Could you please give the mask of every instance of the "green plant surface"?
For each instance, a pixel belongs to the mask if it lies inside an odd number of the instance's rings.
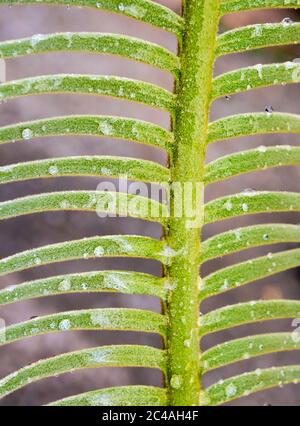
[[[164,149],[168,149],[173,142],[172,134],[166,130],[153,124],[134,119],[105,116],[67,116],[26,122],[19,124],[2,127],[0,130],[0,144],[11,143],[18,141],[25,141],[37,138],[53,136],[76,136],[74,135],[105,137],[111,137],[131,140],[132,141],[152,145]]]
[[[221,34],[218,38],[216,52],[216,56],[253,50],[268,47],[279,46],[291,44],[298,44],[300,41],[300,24],[296,23],[289,25],[282,23],[277,24],[258,24],[232,30]]]
[[[276,254],[269,253],[268,255],[246,261],[220,270],[207,276],[207,277],[202,280],[202,284],[200,288],[200,293],[201,297],[206,297],[226,291],[267,277],[283,271],[298,267],[300,264],[300,249],[296,249],[275,253]]]
[[[77,157],[66,157],[21,163],[0,167],[0,184],[43,178],[51,178],[66,176],[83,176],[104,177],[116,178],[122,175],[126,176],[128,180],[138,180],[146,182],[159,183],[165,183],[170,181],[170,173],[168,169],[156,163],[150,161],[124,157],[104,156],[79,156]]]
[[[239,228],[222,233],[212,237],[203,242],[202,249],[202,253],[200,259],[201,263],[208,260],[238,252],[250,248],[280,243],[300,243],[300,226],[296,225],[280,224],[267,224],[265,225],[257,225]]]
[[[176,255],[167,245],[160,241],[148,237],[119,235],[112,235],[110,236],[92,237],[50,245],[25,251],[0,260],[0,275],[6,274],[27,269],[57,262],[79,259],[86,259],[108,257],[127,257],[148,258],[157,260],[167,264],[171,255]]]
[[[211,162],[205,167],[205,183],[208,184],[225,180],[229,178],[254,171],[266,170],[270,168],[290,166],[300,166],[300,148],[298,147],[287,145],[269,147],[261,146],[257,148],[228,155]]]
[[[166,355],[164,351],[150,347],[129,345],[130,346],[114,346],[104,346],[82,350],[65,354],[39,361],[24,368],[19,370],[17,374],[13,373],[2,382],[0,380],[0,393],[1,397],[21,388],[29,382],[33,382],[47,377],[56,376],[70,371],[70,365],[73,371],[85,368],[118,367],[126,366],[133,367],[156,368],[165,372],[166,368]]]
[[[162,6],[149,0],[123,0],[122,3],[118,0],[103,0],[99,1],[95,0],[45,0],[42,4],[68,6],[87,7],[106,10],[134,18],[171,32],[180,36],[184,25],[183,19],[168,8]],[[41,0],[11,0],[10,5],[40,4]],[[0,0],[0,4],[7,4],[7,0]]]
[[[275,333],[271,334],[265,334],[236,339],[216,346],[208,350],[202,354],[202,367],[205,372],[240,361],[251,358],[276,352],[299,350],[300,348],[300,342],[295,339],[292,333]]]
[[[105,308],[101,309],[94,309],[64,312],[62,313],[44,316],[24,322],[13,325],[6,328],[6,340],[0,342],[2,345],[17,341],[22,339],[49,333],[55,333],[63,331],[84,330],[112,330],[135,331],[142,331],[148,333],[155,333],[164,337],[166,336],[167,326],[166,318],[162,315],[149,311],[133,309],[119,308]]]
[[[295,383],[299,383],[300,379],[300,367],[297,365],[293,366],[265,369],[257,369],[256,371],[233,377],[213,385],[204,392],[203,399],[206,405],[218,405],[243,396],[247,396],[252,393],[278,386],[283,386],[284,384]]]
[[[158,202],[145,197],[122,193],[118,193],[106,191],[62,191],[45,194],[34,195],[0,203],[0,219],[8,219],[14,217],[36,213],[51,211],[64,211],[68,210],[75,211],[87,211],[108,212],[115,215],[127,215],[131,217],[156,221],[165,224],[168,216],[168,210],[166,206]],[[116,203],[111,200],[116,199]],[[157,215],[155,219],[155,211]]]
[[[300,132],[300,116],[292,114],[274,113],[251,113],[247,114],[242,114],[224,118],[211,123],[209,131],[208,143],[210,143],[227,139],[248,136],[264,134],[285,133],[296,134]]]
[[[153,84],[143,82],[131,79],[110,76],[57,74],[59,75],[42,76],[13,81],[6,84],[2,84],[0,90],[0,99],[3,101],[29,95],[48,94],[60,93],[63,94],[80,94],[104,96],[143,103],[150,106],[172,112],[175,107],[175,96],[169,92]]]
[[[29,299],[52,296],[62,294],[96,292],[97,293],[104,292],[119,292],[125,294],[138,294],[157,297],[165,301],[168,290],[168,284],[165,279],[154,277],[153,275],[135,272],[117,271],[97,271],[77,274],[71,274],[37,280],[6,288],[0,291],[0,305],[14,303]]]
[[[178,77],[180,65],[178,58],[166,49],[158,45],[131,37],[112,34],[90,33],[69,33],[42,34],[16,41],[12,41],[0,43],[0,56],[5,59],[28,55],[40,54],[51,52],[80,52],[96,54],[108,54],[121,56],[133,60],[145,63],[171,73]]]
[[[201,326],[200,331],[201,336],[210,333],[216,332],[241,325],[246,324],[275,319],[290,318],[299,317],[300,309],[300,301],[288,300],[274,300],[270,301],[254,301],[223,307],[204,315],[200,319]]]
[[[224,14],[241,11],[269,8],[277,8],[298,9],[300,6],[299,0],[221,0],[221,13]]]
[[[212,223],[221,220],[229,219],[240,216],[258,213],[285,212],[292,211],[297,212],[300,208],[300,194],[291,192],[252,191],[246,192],[223,197],[214,200],[206,204],[205,211],[205,223]]]
[[[160,370],[164,381],[159,387],[137,385],[98,389],[61,399],[47,405],[66,406],[128,406],[133,405],[190,406],[219,405],[273,387],[300,382],[300,365],[292,365],[247,371],[205,387],[202,376],[213,370],[263,355],[300,350],[298,330],[240,337],[202,350],[202,337],[241,326],[269,321],[300,318],[300,300],[256,300],[227,305],[199,314],[205,299],[300,266],[300,226],[295,224],[267,223],[235,228],[203,238],[203,228],[208,224],[259,213],[264,221],[268,213],[300,211],[300,196],[297,192],[247,190],[204,202],[206,187],[243,174],[274,168],[300,165],[300,147],[285,144],[243,150],[241,138],[238,151],[206,163],[206,152],[211,143],[264,134],[300,134],[300,115],[273,111],[245,113],[210,121],[211,106],[219,98],[277,85],[300,84],[300,65],[296,62],[258,64],[215,75],[213,66],[220,56],[259,49],[300,43],[300,24],[286,19],[279,23],[250,25],[219,33],[220,18],[229,13],[269,8],[300,9],[300,0],[183,0],[181,15],[151,0],[0,0],[0,5],[56,5],[92,8],[120,14],[169,32],[177,39],[177,54],[158,44],[125,35],[88,32],[36,34],[20,40],[0,41],[0,58],[12,60],[17,57],[55,52],[115,55],[145,64],[168,73],[175,83],[173,92],[143,81],[115,76],[70,74],[40,75],[0,84],[0,102],[22,97],[63,94],[99,96],[139,103],[169,113],[170,129],[149,122],[121,116],[73,115],[40,119],[0,127],[0,145],[19,143],[25,144],[38,138],[91,136],[99,139],[123,139],[163,150],[168,157],[167,165],[136,158],[92,155],[42,159],[0,166],[0,184],[72,176],[117,178],[126,176],[129,180],[153,183],[166,191],[168,202],[122,192],[77,190],[41,193],[2,201],[0,205],[0,219],[5,220],[46,212],[78,211],[141,219],[161,225],[162,234],[160,239],[135,235],[100,235],[33,248],[0,259],[0,275],[4,277],[15,272],[72,260],[112,258],[138,258],[158,261],[163,272],[160,277],[136,271],[98,270],[41,278],[0,289],[0,305],[16,307],[21,301],[67,294],[102,293],[108,292],[156,297],[161,301],[161,313],[143,309],[115,308],[82,309],[58,312],[9,325],[0,335],[0,344],[4,345],[39,335],[80,330],[110,330],[157,334],[161,339],[162,349],[140,345],[101,346],[41,359],[0,379],[0,393],[2,397],[33,382],[77,370],[102,367],[140,367]],[[204,276],[201,269],[205,262],[258,247],[282,244],[294,244],[290,249],[239,262]],[[184,204],[195,207],[195,221],[191,224],[189,213],[177,214],[176,184],[191,184],[192,191]]]
[[[213,84],[212,94],[211,96],[213,100],[220,97],[244,92],[255,89],[277,85],[291,84],[300,82],[300,66],[298,63],[290,62],[285,63],[267,64],[265,65],[259,64],[249,67],[240,69],[225,73],[220,76],[215,78]]]
[[[49,404],[53,406],[163,406],[167,405],[167,395],[165,390],[159,387],[141,386],[124,386],[99,390],[98,390],[71,397]]]

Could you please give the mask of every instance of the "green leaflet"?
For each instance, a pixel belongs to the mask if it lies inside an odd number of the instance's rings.
[[[41,137],[58,136],[91,136],[128,139],[132,141],[151,145],[168,150],[173,141],[173,135],[165,129],[150,123],[134,119],[106,116],[95,116],[81,115],[79,116],[69,116],[52,118],[33,121],[12,125],[0,127],[0,144],[18,141],[25,141]]]
[[[21,252],[6,258],[0,259],[0,276],[6,274],[48,264],[77,259],[86,259],[108,257],[126,257],[147,258],[154,259],[166,264],[176,255],[168,246],[162,242],[148,237],[119,235],[94,237],[54,244]]]
[[[202,354],[201,360],[203,372],[207,372],[214,369],[237,362],[247,359],[277,352],[299,350],[300,348],[300,339],[296,331],[295,333],[286,333],[264,334],[246,337],[229,341],[213,347]]]
[[[48,405],[55,406],[163,406],[167,405],[167,394],[166,390],[158,387],[144,386],[124,386],[120,387],[117,387],[93,391],[63,399]]]
[[[175,105],[175,96],[166,90],[155,85],[141,81],[118,77],[110,76],[89,75],[59,74],[58,75],[40,76],[18,80],[6,83],[0,85],[0,100],[12,99],[24,96],[43,94],[63,93],[92,95],[113,97],[131,101],[143,103],[152,107],[163,109],[173,112]]]
[[[97,212],[98,215],[105,215],[114,217],[118,216],[127,216],[166,224],[166,219],[169,215],[167,206],[148,198],[119,192],[99,191],[63,191],[30,196],[25,197],[0,203],[0,220],[36,213],[51,211],[82,211]]]
[[[300,8],[300,0],[221,0],[221,14],[233,13],[241,11],[269,8],[281,8],[296,9]]]
[[[167,324],[166,317],[151,311],[121,308],[107,308],[103,309],[95,309],[72,311],[44,316],[25,322],[12,325],[6,328],[5,333],[5,337],[1,339],[0,344],[6,344],[26,338],[49,333],[77,330],[104,330],[137,331],[149,333],[156,333],[165,338]]]
[[[0,396],[1,398],[28,384],[45,378],[62,374],[86,368],[115,367],[136,367],[157,368],[165,372],[166,368],[166,357],[164,351],[150,347],[134,345],[122,345],[118,346],[102,346],[68,353],[39,361],[15,372],[7,376],[0,380]]]
[[[300,166],[300,148],[288,145],[283,145],[281,146],[266,147],[260,146],[259,148],[240,152],[218,158],[218,159],[206,165],[205,170],[205,183],[208,184],[218,182],[244,173],[248,173],[253,171],[264,170],[274,167],[295,166]]]
[[[200,290],[201,299],[202,298],[225,292],[231,289],[236,288],[283,271],[300,266],[300,249],[294,249],[276,253],[269,253],[268,255],[246,261],[217,271],[211,274],[202,280],[202,286]]]
[[[300,133],[300,115],[277,113],[250,113],[248,114],[241,114],[228,117],[212,122],[209,127],[209,132],[208,143],[210,143],[226,139],[235,138],[245,136],[274,133]],[[265,151],[265,147],[260,147],[261,151]]]
[[[97,54],[111,54],[146,63],[147,64],[172,73],[175,77],[179,76],[180,63],[179,58],[166,49],[158,45],[132,37],[114,34],[96,33],[70,33],[38,34],[28,38],[11,41],[0,42],[0,57],[5,58],[12,58],[20,56],[62,51],[67,52],[81,52]]]
[[[254,247],[280,243],[300,243],[300,226],[287,224],[267,224],[265,225],[257,225],[239,228],[234,229],[214,236],[208,239],[202,243],[202,254],[200,258],[201,263],[215,258],[234,253]]]
[[[231,218],[250,214],[261,213],[300,211],[300,193],[284,192],[254,191],[244,191],[246,192],[218,198],[206,204],[205,209],[205,224],[210,223]]]
[[[219,97],[251,90],[254,89],[276,85],[283,85],[293,83],[300,83],[300,63],[288,62],[285,63],[281,63],[266,65],[259,64],[249,67],[240,69],[225,73],[215,78],[213,85],[211,97],[213,100]]]
[[[105,292],[119,292],[125,294],[138,294],[152,296],[165,300],[168,292],[168,286],[166,281],[162,278],[158,278],[152,275],[136,272],[117,271],[95,271],[83,273],[65,275],[41,279],[8,287],[0,291],[0,305],[10,304],[34,298],[46,297],[62,294],[96,292],[96,293]]]
[[[298,318],[300,314],[300,301],[288,300],[276,300],[272,301],[253,301],[224,307],[211,312],[200,317],[201,328],[200,329],[200,336],[245,324],[248,324],[261,321],[267,321],[277,319],[294,318]]]
[[[168,183],[170,179],[170,173],[168,169],[152,161],[142,160],[131,158],[112,156],[80,156],[78,157],[69,157],[55,158],[8,165],[0,167],[0,184],[21,181],[31,179],[48,178],[52,178],[64,176],[90,176],[99,177],[101,176],[117,178],[121,176],[131,180],[138,180],[146,182]]]
[[[202,398],[202,405],[219,405],[229,401],[235,399],[266,389],[291,383],[300,383],[300,365],[293,365],[295,366],[276,367],[278,368],[258,369],[253,372],[243,374],[239,376],[232,377],[213,385],[204,391]]]
[[[300,41],[300,24],[296,23],[290,24],[281,23],[277,24],[261,24],[251,25],[226,32],[218,36],[216,52],[217,57],[222,55],[248,51],[255,49],[267,47],[287,45],[290,44],[298,44]]]
[[[121,0],[103,0],[99,1],[95,0],[43,0],[43,3],[39,0],[0,0],[0,4],[18,5],[37,4],[59,5],[70,6],[86,7],[106,10],[112,12],[120,14],[151,24],[180,36],[183,28],[183,19],[178,15],[168,8],[148,0]]]

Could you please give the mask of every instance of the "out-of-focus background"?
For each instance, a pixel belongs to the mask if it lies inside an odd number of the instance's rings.
[[[0,7],[0,39],[4,41],[43,33],[77,31],[113,32],[141,37],[176,51],[176,41],[172,35],[127,18],[99,11],[75,8],[39,6]],[[30,248],[89,236],[111,234],[138,234],[161,238],[160,226],[131,219],[101,219],[91,213],[66,212],[42,214],[14,219],[0,224],[0,258]],[[133,103],[89,96],[69,95],[45,95],[19,99],[0,104],[0,125],[47,117],[74,114],[113,114],[147,120],[169,128],[169,118],[166,113]],[[64,73],[108,74],[129,77],[151,82],[172,90],[172,80],[169,75],[142,64],[115,57],[77,54],[52,54],[7,60],[7,81],[37,75]],[[98,388],[117,385],[140,384],[161,385],[161,377],[159,372],[132,368],[87,370],[53,378],[29,385],[4,399],[1,405],[39,405],[74,394]],[[128,343],[149,344],[160,347],[160,338],[139,333],[95,332],[69,332],[32,338],[0,349],[0,377],[39,359],[78,349],[113,343]],[[69,138],[50,138],[5,145],[0,148],[0,166],[21,161],[84,154],[111,154],[148,159],[166,164],[165,154],[157,149],[123,141],[83,137]],[[10,324],[38,316],[65,310],[107,307],[137,307],[160,311],[159,301],[153,298],[112,294],[86,295],[81,294],[39,299],[20,303],[1,308],[0,317]],[[214,104],[211,115],[212,119],[236,113],[264,110],[266,105],[272,105],[275,111],[299,113],[300,85],[264,89],[235,96],[229,100],[221,99]],[[206,301],[201,308],[202,313],[223,305],[255,299],[300,298],[300,270],[295,269]],[[94,261],[77,261],[37,268],[0,279],[1,288],[37,278],[67,273],[110,268],[141,271],[161,275],[160,265],[153,261],[122,259],[98,259]],[[243,176],[210,186],[206,193],[206,200],[250,188],[274,190],[299,190],[300,171],[295,168],[283,168]],[[0,201],[31,194],[69,189],[95,189],[101,180],[93,178],[58,178],[0,186]],[[216,74],[244,66],[290,60],[300,57],[299,47],[266,49],[240,55],[231,55],[218,60],[215,70]],[[274,135],[239,139],[215,144],[208,149],[208,161],[231,152],[269,144],[298,144],[298,136]],[[299,363],[299,352],[272,356],[266,356],[215,371],[204,378],[204,385],[243,371],[275,365]],[[300,386],[292,385],[240,399],[230,405],[300,404]],[[281,11],[267,10],[228,16],[222,20],[220,32],[242,25],[263,22],[279,22],[287,16],[297,21],[300,16],[289,10]],[[267,221],[274,222],[300,223],[299,213],[268,216],[256,215],[205,227],[203,239],[230,228]],[[205,265],[204,274],[238,261],[268,253],[270,246],[227,257]],[[233,338],[258,332],[258,325],[243,327],[205,337],[202,348]],[[269,332],[281,330],[293,331],[291,320],[267,322],[259,326],[259,332]],[[162,0],[158,2],[180,11],[180,0]],[[281,245],[273,248],[277,251],[285,247]]]

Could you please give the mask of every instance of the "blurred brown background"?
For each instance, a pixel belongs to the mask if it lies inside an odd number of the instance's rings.
[[[126,18],[99,11],[74,8],[40,6],[10,7],[0,6],[0,39],[5,40],[25,37],[40,33],[75,31],[95,31],[127,34],[144,38],[176,51],[175,38],[164,32]],[[0,258],[29,248],[88,236],[121,233],[147,235],[160,238],[161,230],[159,226],[132,219],[99,219],[94,213],[67,213],[43,214],[15,219],[0,224]],[[168,128],[169,119],[167,114],[137,104],[103,98],[74,95],[47,95],[14,100],[0,105],[0,125],[46,117],[74,114],[114,114],[148,120]],[[114,57],[53,53],[7,61],[7,81],[37,75],[63,73],[109,74],[135,78],[155,83],[172,90],[171,76],[145,65]],[[29,385],[3,400],[1,405],[39,405],[70,395],[102,387],[130,384],[143,384],[160,385],[161,379],[159,372],[136,369],[99,369],[68,374]],[[134,333],[98,332],[69,332],[37,337],[1,348],[0,377],[36,360],[68,351],[111,343],[132,343],[160,345],[158,337]],[[166,159],[162,151],[127,142],[84,137],[80,138],[51,138],[7,145],[0,148],[0,164],[4,165],[20,161],[83,154],[111,154],[149,159],[165,164]],[[160,311],[158,299],[146,297],[100,294],[62,296],[19,303],[1,309],[0,316],[9,324],[25,320],[31,317],[66,310],[97,307],[137,307]],[[222,99],[215,103],[212,110],[212,119],[241,112],[263,111],[266,105],[272,105],[275,111],[299,113],[299,100],[300,90],[297,85],[262,90],[232,97],[229,101]],[[202,306],[202,312],[230,303],[255,299],[300,298],[300,269],[291,271],[208,300]],[[11,275],[0,280],[1,287],[51,275],[111,268],[142,271],[159,275],[162,271],[155,261],[98,259],[94,261],[71,262],[39,268]],[[222,195],[241,191],[246,188],[277,190],[299,190],[300,171],[295,168],[283,169],[250,174],[208,187],[206,201]],[[0,201],[35,193],[69,189],[96,189],[99,179],[89,178],[59,178],[51,180],[40,180],[1,186]],[[300,50],[295,46],[284,49],[267,49],[241,55],[232,55],[219,60],[216,65],[216,74],[240,67],[254,64],[290,60],[300,57]],[[235,141],[216,143],[208,149],[208,160],[236,151],[261,145],[290,143],[297,144],[298,136],[275,135],[239,139]],[[299,362],[299,352],[262,357],[213,372],[205,377],[204,385],[240,372],[261,367]],[[293,385],[241,399],[230,405],[300,404],[300,386]],[[222,20],[220,31],[242,25],[261,22],[277,22],[288,16],[297,21],[298,17],[293,11],[262,11],[228,16]],[[300,223],[299,213],[272,216],[260,215],[249,218],[237,219],[205,228],[203,237],[207,238],[217,232],[249,223],[278,222]],[[270,246],[227,257],[206,265],[203,269],[204,274],[232,263],[267,253]],[[257,332],[258,325],[244,327],[206,337],[203,341],[203,349],[227,339]],[[270,322],[259,326],[259,332],[292,331],[291,320]],[[179,11],[180,0],[158,1]],[[283,245],[274,247],[274,251],[284,249]]]

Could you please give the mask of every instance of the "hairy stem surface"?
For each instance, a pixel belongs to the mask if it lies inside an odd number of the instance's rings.
[[[171,191],[171,216],[167,238],[169,246],[176,252],[171,265],[166,270],[172,290],[168,301],[167,311],[170,322],[170,329],[168,341],[169,357],[170,406],[185,405],[198,405],[200,390],[199,365],[199,326],[198,322],[199,314],[198,294],[199,290],[199,266],[197,261],[201,248],[200,233],[203,220],[203,184],[205,148],[207,137],[209,104],[219,11],[219,1],[213,0],[190,0],[184,2],[183,13],[186,24],[180,56],[182,67],[182,74],[177,88],[178,102],[177,112],[173,122],[173,126],[175,137],[175,143],[170,159],[173,184],[180,184],[185,196],[182,214],[178,211],[178,204],[176,204],[175,190]],[[185,209],[189,205],[195,209],[195,219],[192,223],[190,215]],[[189,184],[192,189],[189,195],[183,184]],[[200,192],[201,202],[198,201]]]

